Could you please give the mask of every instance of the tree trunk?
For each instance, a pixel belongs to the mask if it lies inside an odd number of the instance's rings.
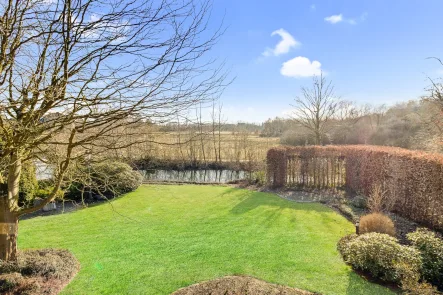
[[[18,223],[18,219],[17,215],[9,210],[7,200],[4,196],[0,198],[0,259],[6,261],[16,260],[17,256],[17,241]]]
[[[0,195],[0,259],[6,261],[15,260],[17,252],[18,217],[14,209],[18,208],[18,203],[19,187],[22,165],[20,157],[17,153],[13,153],[10,158],[10,162],[8,171],[7,190],[7,194]]]

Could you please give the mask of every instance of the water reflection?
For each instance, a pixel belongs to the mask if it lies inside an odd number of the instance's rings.
[[[187,170],[183,171],[173,170],[149,170],[141,171],[144,175],[146,181],[154,181],[177,182],[184,182],[207,183],[225,183],[238,180],[244,179],[248,176],[246,171],[222,170],[213,170],[207,169],[205,170]]]

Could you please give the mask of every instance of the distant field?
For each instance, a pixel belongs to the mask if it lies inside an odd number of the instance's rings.
[[[326,295],[341,294],[377,295],[394,294],[385,288],[362,279],[345,264],[336,250],[336,243],[343,236],[352,232],[354,228],[352,224],[332,210],[318,203],[297,203],[284,200],[272,194],[218,186],[175,185],[153,186],[141,186],[138,190],[112,201],[112,205],[104,204],[71,213],[24,220],[20,222],[19,249],[52,247],[70,249],[81,262],[81,271],[61,294],[133,294],[166,295],[179,288],[198,282],[234,274],[247,274],[266,281],[318,292]]]
[[[201,161],[214,161],[220,156],[221,160],[232,162],[251,161],[260,162],[265,160],[267,151],[272,147],[279,145],[279,138],[261,137],[257,134],[252,133],[230,132],[221,132],[220,137],[217,133],[215,137],[210,133],[201,134],[183,131],[185,132],[153,132],[148,135],[144,135],[149,142],[138,144],[125,150],[126,155],[133,157],[150,155],[148,156],[165,160],[179,160],[190,161],[194,160]]]

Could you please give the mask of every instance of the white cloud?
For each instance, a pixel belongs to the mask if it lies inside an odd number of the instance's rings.
[[[311,62],[308,58],[300,56],[289,60],[283,63],[280,73],[284,76],[291,77],[299,78],[304,77],[310,77],[315,75],[319,75],[322,73],[321,64],[320,62],[315,60]]]
[[[353,25],[355,25],[366,20],[368,15],[365,11],[360,17],[356,18],[347,18],[343,17],[343,14],[333,15],[324,18],[325,21],[330,23],[332,24],[336,24],[342,22]]]
[[[334,15],[327,17],[324,18],[325,21],[331,23],[331,24],[335,24],[343,21],[343,15],[341,14],[337,15]]]
[[[316,9],[316,5],[314,4],[313,3],[310,7],[311,11],[315,11]]]
[[[301,43],[296,40],[295,40],[293,36],[285,30],[284,29],[280,29],[273,32],[272,32],[271,36],[279,35],[281,37],[281,41],[276,45],[274,49],[268,48],[261,54],[264,56],[269,56],[273,55],[276,56],[287,53],[293,48],[298,47]]]

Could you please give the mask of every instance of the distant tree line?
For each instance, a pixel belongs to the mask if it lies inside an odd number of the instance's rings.
[[[430,122],[433,116],[438,110],[434,104],[426,100],[402,102],[388,108],[384,105],[373,107],[365,106],[365,112],[356,118],[332,119],[327,123],[328,127],[326,132],[322,135],[322,144],[365,144],[391,146],[413,149],[427,150],[441,152],[440,137],[439,130]],[[315,138],[307,128],[292,118],[278,118],[267,120],[263,125],[263,129],[259,136],[266,137],[279,137],[282,144],[298,146],[303,145],[311,145],[315,144]]]
[[[342,144],[364,144],[390,146],[438,152],[442,152],[443,128],[443,85],[441,80],[430,79],[430,87],[426,90],[426,94],[421,99],[400,103],[390,107],[383,105],[374,106],[370,105],[360,105],[342,99],[335,94],[335,89],[331,81],[327,81],[322,74],[318,77],[314,77],[311,87],[301,87],[301,95],[295,98],[291,118],[281,118],[269,119],[264,123],[260,136],[265,137],[279,137],[282,144],[298,146],[309,145]]]

